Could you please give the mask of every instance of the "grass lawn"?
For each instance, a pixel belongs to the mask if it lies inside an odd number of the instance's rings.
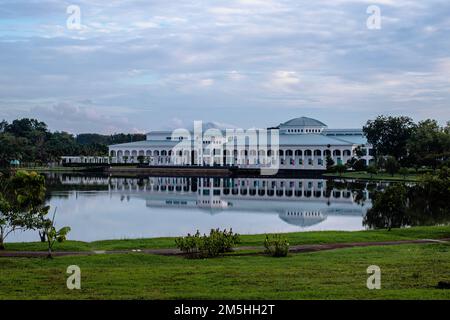
[[[356,231],[349,232],[343,231],[319,231],[288,233],[284,234],[291,245],[310,244],[342,243],[349,242],[388,241],[402,240],[429,239],[450,238],[450,226],[435,226],[433,227],[418,227],[387,230],[378,230]],[[175,243],[174,238],[151,238],[149,239],[135,239],[107,240],[91,242],[71,241],[67,241],[61,244],[55,243],[54,251],[81,251],[104,250],[171,248],[175,247]],[[7,250],[16,251],[46,251],[46,244],[38,242],[30,242],[26,243],[6,243],[5,245]],[[257,235],[242,235],[240,246],[262,246],[265,238],[264,234]]]
[[[263,256],[228,256],[219,258],[202,260],[191,260],[176,256],[162,256],[134,253],[130,254],[59,257],[50,260],[38,258],[0,258],[0,299],[450,299],[450,290],[436,289],[438,281],[450,281],[450,246],[446,244],[417,244],[411,245],[382,246],[353,248],[291,255],[285,258],[275,258]],[[66,268],[70,265],[78,265],[81,269],[81,290],[67,290],[66,285]],[[381,269],[381,290],[367,290],[366,285],[367,275],[366,270],[369,265],[378,265]]]
[[[380,173],[371,175],[366,172],[357,171],[359,172],[345,172],[340,175],[337,173],[328,173],[322,174],[325,176],[339,178],[355,179],[366,180],[373,180],[396,181],[404,181],[413,182],[418,181],[422,175],[421,173],[417,174],[408,174],[405,176],[398,174],[391,175],[387,173]]]

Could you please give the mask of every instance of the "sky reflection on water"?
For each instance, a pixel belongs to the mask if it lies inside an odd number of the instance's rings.
[[[52,208],[57,208],[56,226],[60,227],[66,225],[72,228],[69,239],[86,241],[148,237],[178,236],[197,231],[207,232],[212,228],[232,228],[236,232],[244,234],[322,230],[363,230],[362,219],[370,204],[367,188],[356,191],[351,189],[330,187],[327,180],[311,179],[191,178],[169,178],[151,177],[142,179],[130,178],[86,177],[67,175],[53,175],[48,179],[50,192],[49,203]],[[8,241],[38,241],[37,232],[22,232],[11,235]]]

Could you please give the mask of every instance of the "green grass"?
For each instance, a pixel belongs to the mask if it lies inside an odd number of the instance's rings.
[[[352,232],[340,231],[319,231],[288,233],[284,234],[291,245],[306,244],[323,244],[330,243],[390,241],[399,240],[428,239],[450,238],[450,226],[435,226],[431,227],[420,227],[393,229],[391,231],[383,230],[351,231]],[[55,243],[54,251],[79,251],[102,250],[144,249],[174,248],[175,244],[174,238],[151,238],[149,239],[135,239],[107,240],[91,242],[71,241],[67,241],[61,244]],[[6,243],[6,249],[12,251],[46,251],[46,244],[38,242],[30,242],[28,243]],[[265,234],[257,235],[242,235],[240,246],[262,246],[265,238]]]
[[[286,258],[274,258],[263,256],[229,256],[220,258],[203,260],[192,260],[174,256],[160,256],[134,253],[130,254],[59,257],[51,260],[36,258],[0,258],[0,299],[450,299],[450,290],[436,289],[438,281],[450,281],[450,246],[445,244],[421,244],[415,245],[382,246],[353,248],[302,254],[293,254]],[[70,265],[78,265],[81,269],[81,290],[67,290],[66,285],[66,268]],[[381,269],[381,290],[367,290],[366,285],[367,275],[366,270],[369,265],[378,265]]]
[[[419,180],[422,174],[408,174],[405,176],[398,174],[391,175],[387,173],[380,173],[372,175],[366,172],[357,171],[359,172],[345,172],[340,175],[337,173],[327,173],[323,174],[324,176],[340,178],[354,179],[367,180],[373,180],[394,181],[402,181],[415,182]]]

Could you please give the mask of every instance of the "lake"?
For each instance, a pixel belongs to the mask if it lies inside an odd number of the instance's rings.
[[[56,221],[57,228],[67,225],[72,229],[68,239],[87,241],[130,238],[176,236],[194,233],[198,230],[203,233],[213,228],[231,228],[239,234],[277,233],[318,230],[364,230],[363,218],[371,204],[370,196],[372,191],[383,188],[382,184],[355,182],[344,183],[337,181],[322,179],[252,178],[146,177],[118,177],[72,174],[51,173],[46,175],[48,192],[47,201],[53,209],[57,208]],[[37,232],[17,232],[8,238],[8,241],[38,241]]]

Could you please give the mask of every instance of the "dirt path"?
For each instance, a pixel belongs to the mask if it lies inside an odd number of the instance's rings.
[[[450,238],[445,238],[443,239],[428,239],[406,240],[393,241],[371,242],[334,243],[330,244],[320,244],[298,245],[291,246],[289,250],[290,253],[302,253],[356,247],[383,246],[407,244],[418,244],[441,243],[445,243],[450,244]],[[146,249],[112,250],[105,251],[101,250],[97,251],[64,251],[54,252],[52,256],[72,256],[106,254],[115,254],[138,253],[166,255],[184,255],[181,251],[175,248],[169,248],[167,249]],[[26,258],[41,257],[46,257],[48,252],[40,251],[0,251],[0,257],[22,257]],[[252,246],[244,246],[235,248],[235,255],[258,255],[262,253],[264,247]],[[248,250],[259,251],[257,252],[243,252],[239,253],[239,251],[249,251]]]

